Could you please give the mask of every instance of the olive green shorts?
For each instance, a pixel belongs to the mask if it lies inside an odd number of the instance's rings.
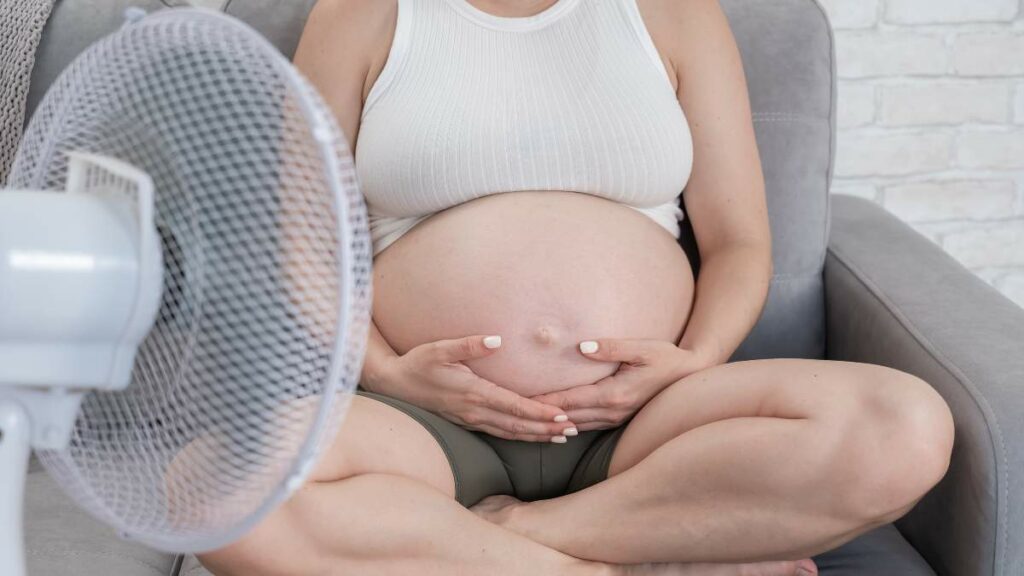
[[[383,402],[409,415],[431,432],[446,454],[455,479],[455,499],[468,508],[489,495],[504,494],[526,501],[551,498],[581,490],[606,479],[612,453],[625,427],[581,432],[563,444],[509,440],[466,429],[430,411],[396,398],[357,388],[357,394]]]

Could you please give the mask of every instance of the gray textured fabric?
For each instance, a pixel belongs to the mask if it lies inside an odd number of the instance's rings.
[[[34,462],[26,482],[25,509],[25,531],[27,572],[32,576],[168,576],[175,564],[175,556],[155,551],[143,546],[119,539],[112,528],[94,519],[71,501],[44,470]]]
[[[100,2],[85,0],[57,0],[45,29],[36,53],[36,63],[32,71],[32,80],[26,104],[26,122],[37,107],[45,92],[63,69],[80,53],[92,43],[117,29],[122,23],[125,7],[136,6],[150,11],[162,8],[163,4],[157,0],[104,0]]]
[[[184,558],[178,576],[214,576],[202,566],[194,555],[189,555]]]
[[[0,0],[0,186],[5,183],[15,156],[25,122],[25,109],[36,52],[46,21],[52,10],[54,0]]]
[[[224,7],[228,13],[241,19],[260,32],[289,57],[293,54],[307,15],[316,0],[290,0],[283,2],[276,0],[196,0],[189,2],[182,0],[104,0],[100,2],[85,0],[58,0],[36,53],[36,64],[32,72],[32,81],[26,104],[27,115],[33,112],[49,86],[70,61],[96,40],[115,30],[121,25],[125,8],[133,6],[152,11],[175,6],[191,4],[208,8]]]
[[[905,536],[941,575],[1024,575],[1024,491],[1021,480],[1024,472],[1024,311],[911,228],[870,201],[839,195],[833,200],[833,223],[825,273],[827,304],[828,358],[884,364],[910,372],[930,382],[952,407],[957,429],[951,467],[945,479],[909,514],[896,524]]]
[[[820,576],[935,576],[935,572],[914,548],[906,541],[892,524],[888,524],[864,534],[842,546],[813,558],[819,569]]]
[[[244,21],[261,33],[290,58],[294,53],[307,17],[316,0],[291,0],[284,2],[277,0],[232,0],[227,4],[226,12]]]
[[[828,196],[834,159],[836,82],[833,32],[822,8],[814,0],[721,0],[721,5],[728,18],[742,56],[750,97],[754,125],[763,168],[773,242],[774,276],[762,316],[731,360],[772,357],[799,357],[820,358],[824,356],[824,310],[822,276],[828,230]]]

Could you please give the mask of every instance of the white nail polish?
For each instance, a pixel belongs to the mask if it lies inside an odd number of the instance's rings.
[[[561,414],[554,417],[554,421],[557,422],[564,422],[568,420],[568,416],[564,414]]]
[[[568,427],[570,428],[565,428],[563,431],[563,435],[566,436],[577,436],[578,434],[578,429],[575,427]]]
[[[486,348],[492,349],[500,347],[501,343],[501,336],[496,335],[494,336],[489,336],[484,338],[483,342]]]
[[[584,341],[579,344],[580,351],[587,354],[593,353],[598,350],[598,343],[595,341]]]
[[[551,442],[556,443],[564,443],[568,442],[566,436],[556,436],[552,437]]]

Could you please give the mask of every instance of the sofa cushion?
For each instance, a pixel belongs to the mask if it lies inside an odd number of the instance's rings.
[[[935,572],[923,558],[905,539],[893,524],[888,524],[864,534],[842,546],[814,557],[822,576],[935,576]]]
[[[290,0],[284,3],[277,0],[190,0],[106,0],[99,2],[88,0],[58,0],[44,30],[36,56],[26,108],[26,121],[36,108],[48,88],[64,68],[79,54],[94,42],[117,29],[122,24],[125,8],[138,7],[149,12],[170,7],[193,5],[206,8],[220,8],[247,23],[266,37],[288,57],[293,54],[307,16],[316,0]]]
[[[143,545],[118,538],[113,528],[93,518],[70,499],[48,474],[34,461],[26,480],[24,508],[25,543],[27,573],[32,576],[64,576],[71,574],[78,576],[168,576],[175,564],[175,556],[150,549]]]

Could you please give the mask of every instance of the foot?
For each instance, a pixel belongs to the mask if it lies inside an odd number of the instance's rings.
[[[810,558],[797,561],[782,561],[736,564],[712,563],[655,563],[628,565],[619,565],[596,563],[587,563],[592,568],[599,564],[605,568],[595,573],[611,576],[814,576],[818,574],[817,567]],[[494,495],[483,499],[469,509],[490,522],[529,537],[522,527],[514,525],[515,512],[527,503],[512,496],[506,495]]]
[[[528,538],[537,542],[541,542],[541,536],[532,529],[530,523],[523,519],[523,513],[531,503],[523,501],[508,495],[493,495],[483,499],[469,509],[485,520]]]
[[[494,524],[505,527],[509,527],[511,520],[511,516],[517,508],[526,503],[512,496],[506,495],[493,495],[483,499],[469,509],[486,520]]]
[[[660,563],[620,566],[622,576],[816,576],[818,572],[816,566],[812,560],[808,559],[797,561],[782,561],[736,564],[712,563]]]

